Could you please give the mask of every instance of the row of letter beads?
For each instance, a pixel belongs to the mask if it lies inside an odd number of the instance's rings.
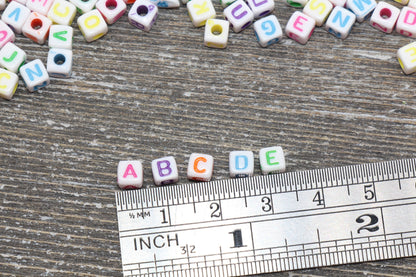
[[[118,186],[123,189],[132,189],[141,188],[143,184],[143,166],[140,160],[131,160],[127,161],[120,161],[118,165],[117,174]],[[157,186],[171,184],[177,182],[179,178],[177,166],[175,159],[172,155],[153,160],[151,164],[154,182]],[[192,153],[189,158],[187,173],[187,179],[197,181],[210,181],[212,177],[213,171],[214,160],[211,155],[196,153]],[[230,177],[237,178],[253,176],[254,170],[254,155],[252,151],[232,151],[229,155],[229,163]],[[260,166],[263,174],[267,174],[281,172],[285,171],[285,160],[283,151],[280,146],[262,148],[259,152]]]

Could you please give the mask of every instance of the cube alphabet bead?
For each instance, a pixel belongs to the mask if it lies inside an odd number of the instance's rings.
[[[94,10],[89,11],[78,17],[77,22],[79,28],[84,37],[87,42],[91,42],[100,38],[105,35],[108,31],[108,27],[104,19],[101,14],[98,10],[94,9]]]
[[[55,0],[27,0],[26,5],[32,12],[36,12],[45,16],[47,16],[48,12],[54,1]]]
[[[212,178],[213,168],[213,163],[214,161],[212,156],[205,154],[193,153],[190,155],[189,162],[187,171],[187,175],[188,179],[198,181],[208,181]]]
[[[330,33],[341,39],[345,39],[349,34],[356,20],[356,15],[350,11],[340,6],[336,6],[332,11],[325,24],[325,29]]]
[[[145,31],[149,32],[157,18],[158,14],[158,8],[154,4],[149,1],[145,0],[136,0],[136,1],[131,8],[128,14],[128,19],[131,25],[135,26],[135,27]]]
[[[188,13],[193,24],[196,27],[204,26],[206,21],[209,19],[211,19],[215,18],[216,14],[216,12],[212,3],[211,0],[193,0],[186,3],[187,7]]]
[[[225,8],[223,12],[225,17],[230,23],[230,25],[234,32],[238,33],[239,32],[240,32],[246,28],[251,25],[254,19],[254,14],[246,3],[242,0],[237,0],[226,8]]]
[[[379,2],[374,10],[370,19],[370,23],[374,28],[378,29],[383,32],[387,33],[391,33],[393,30],[395,26],[401,10],[392,5],[386,2],[382,1],[380,2]]]
[[[73,29],[71,26],[61,25],[52,25],[50,28],[48,42],[48,46],[51,48],[69,49],[70,50],[72,49],[73,33]]]
[[[141,161],[137,160],[127,160],[125,161],[120,161],[118,165],[117,172],[117,178],[118,186],[122,189],[137,189],[142,187],[143,183],[143,167]]]
[[[16,46],[13,42],[8,42],[0,51],[0,65],[4,68],[11,72],[16,73],[18,72],[20,67],[24,64],[26,59],[26,55],[25,51]]]
[[[156,159],[152,161],[152,170],[154,181],[154,182],[157,186],[170,184],[175,183],[179,180],[179,178],[177,166],[176,162],[173,156],[169,156],[157,159]]]
[[[396,31],[401,34],[405,36],[416,38],[416,9],[415,9],[408,7],[403,7],[400,12],[399,16],[396,23]]]
[[[235,178],[233,177],[239,178],[253,176],[254,172],[254,155],[252,151],[232,151],[229,155],[229,161],[230,177]]]
[[[269,14],[273,11],[275,7],[275,3],[274,0],[247,0],[247,3],[251,10],[252,10],[255,19],[260,18]]]
[[[226,48],[229,34],[229,23],[227,20],[217,19],[208,19],[206,22],[205,28],[204,39],[204,45],[208,47],[215,48]]]
[[[283,150],[280,146],[275,146],[273,147],[263,148],[259,151],[259,155],[261,170],[264,175],[274,173],[284,172],[286,167],[285,163],[285,159],[284,155]]]
[[[28,18],[23,26],[22,31],[23,35],[38,43],[39,44],[44,44],[48,36],[50,26],[52,25],[52,21],[50,19],[43,15],[36,12],[32,12]]]
[[[11,100],[17,88],[18,84],[18,78],[17,74],[14,73],[4,69],[0,69],[0,97],[4,98],[8,100]]]
[[[72,70],[73,57],[72,50],[67,49],[51,48],[48,53],[47,64],[47,70],[50,77],[63,78],[68,78],[71,76]]]
[[[0,48],[4,47],[8,42],[14,42],[15,40],[15,35],[11,28],[5,23],[2,21],[0,21]]]
[[[289,19],[285,28],[285,32],[287,36],[298,42],[302,44],[306,44],[313,32],[315,27],[315,20],[311,17],[299,11],[295,11]]]
[[[109,25],[113,24],[126,12],[127,8],[127,6],[123,0],[98,0],[96,4],[96,9],[99,10],[105,20]]]
[[[80,14],[83,14],[93,10],[96,4],[97,0],[69,0],[69,2],[70,2],[76,6],[77,10]]]
[[[398,49],[397,53],[397,57],[400,65],[402,69],[405,74],[411,74],[415,72],[416,72],[416,42],[412,42]]]
[[[275,15],[270,15],[268,16],[256,21],[253,25],[257,40],[262,47],[266,47],[274,43],[277,43],[282,37],[282,29],[278,20]]]
[[[358,22],[362,22],[371,16],[371,13],[375,8],[377,4],[375,0],[347,0],[346,5],[347,9],[351,10],[356,16]]]
[[[316,25],[317,26],[322,26],[325,22],[327,18],[332,10],[333,6],[331,2],[327,0],[310,0],[305,6],[303,9],[303,13],[315,19]]]
[[[55,0],[48,13],[47,16],[54,24],[66,25],[70,26],[72,23],[75,17],[76,13],[76,9],[75,5],[67,1],[63,0]]]
[[[25,6],[15,1],[11,1],[6,8],[3,13],[1,17],[1,20],[5,22],[15,33],[20,34],[22,33],[22,28],[27,19],[30,15],[31,11]]]
[[[36,59],[20,67],[19,71],[22,78],[27,88],[31,93],[41,88],[46,86],[50,83],[50,79],[47,71],[44,65],[40,59]]]

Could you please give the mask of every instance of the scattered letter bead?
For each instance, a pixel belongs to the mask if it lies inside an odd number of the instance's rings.
[[[8,5],[7,7],[4,11],[1,17],[1,20],[5,22],[15,33],[20,34],[22,33],[22,28],[27,19],[30,15],[31,11],[25,6],[15,1],[11,1]]]
[[[187,171],[187,175],[188,179],[198,181],[210,181],[213,171],[213,157],[210,155],[204,154],[192,153],[189,159],[189,162]]]
[[[229,157],[229,161],[230,177],[235,177],[237,178],[253,176],[254,172],[254,155],[252,151],[231,151]]]
[[[271,13],[274,10],[275,6],[274,0],[248,0],[247,3],[254,15],[254,18],[259,18]]]
[[[229,31],[229,23],[227,20],[215,19],[208,19],[206,22],[205,28],[204,41],[205,46],[215,48],[226,48],[228,39]]]
[[[0,48],[1,48],[9,42],[14,42],[15,40],[15,35],[11,28],[5,23],[2,21],[0,21]]]
[[[0,69],[0,97],[4,98],[8,100],[11,100],[15,92],[18,85],[18,77],[15,73],[8,71],[4,69]]]
[[[27,37],[36,42],[39,44],[44,44],[47,38],[49,31],[49,29],[52,24],[51,20],[49,19],[45,16],[36,12],[32,12],[29,17],[26,21],[22,29],[22,33]]]
[[[308,15],[314,19],[315,19],[316,25],[317,26],[322,26],[326,20],[330,13],[332,9],[333,8],[332,3],[327,0],[310,0],[305,6],[303,9],[303,13]]]
[[[87,12],[82,15],[78,17],[77,22],[78,26],[87,42],[91,42],[98,39],[104,35],[108,32],[108,27],[104,19],[98,10],[94,9],[94,10]]]
[[[170,156],[161,158],[152,161],[152,170],[154,181],[154,182],[157,186],[171,184],[177,182],[179,178],[176,161],[175,161],[174,157]]]
[[[97,1],[98,0],[70,0],[68,1],[75,5],[79,13],[83,14],[92,10],[93,10]]]
[[[286,167],[285,164],[285,159],[283,151],[281,147],[280,146],[276,146],[274,147],[270,147],[261,149],[259,152],[259,156],[261,169],[263,174],[268,174],[273,173],[284,172]]]
[[[401,10],[392,5],[383,1],[379,2],[374,10],[370,19],[370,24],[375,28],[386,33],[391,33],[393,30],[395,26]]]
[[[32,12],[36,12],[45,16],[48,14],[49,10],[52,5],[54,1],[55,0],[27,0],[26,5]]]
[[[258,41],[261,46],[263,47],[267,47],[267,46],[277,42],[282,38],[282,30],[277,18],[273,15],[269,15],[269,16],[263,18],[253,23],[255,33]]]
[[[216,12],[212,3],[211,0],[192,0],[187,3],[187,7],[188,13],[193,24],[196,27],[204,26],[206,21],[206,20],[210,19],[215,18],[216,14]]]
[[[236,33],[240,32],[246,28],[252,23],[254,19],[254,15],[253,13],[247,4],[242,0],[237,0],[226,8],[225,8],[223,12],[225,17],[230,23],[230,25],[234,32],[236,32]]]
[[[1,66],[9,71],[16,73],[20,70],[19,69],[24,63],[26,59],[26,55],[25,51],[24,51],[11,42],[8,42],[0,51],[0,64]]]
[[[299,11],[295,11],[289,19],[285,28],[285,32],[287,36],[298,42],[302,44],[306,44],[313,32],[315,27],[315,20],[309,16]]]
[[[356,15],[357,19],[358,22],[362,22],[372,15],[371,14],[371,13],[375,8],[377,4],[375,0],[347,0],[346,7],[350,10]]]
[[[408,7],[403,7],[401,10],[399,17],[397,20],[396,25],[396,31],[405,36],[416,38],[416,9],[415,9]]]
[[[142,187],[143,183],[143,170],[142,163],[137,160],[131,160],[129,161],[120,161],[118,165],[117,172],[117,180],[118,184],[121,189],[137,189]]]
[[[69,27],[72,23],[75,17],[76,13],[76,9],[75,5],[67,1],[63,0],[55,0],[47,15],[50,20],[55,24],[68,25]]]
[[[71,50],[72,48],[73,33],[73,29],[71,26],[61,25],[52,25],[50,28],[49,34],[48,45],[50,48],[56,48],[67,49]]]
[[[356,20],[356,15],[350,11],[346,9],[339,6],[336,6],[332,11],[325,24],[325,29],[330,33],[334,35],[338,38],[345,39],[349,34]]]
[[[47,66],[47,70],[50,77],[63,78],[70,78],[72,71],[72,67],[73,57],[72,50],[67,49],[51,48],[48,53]]]
[[[110,25],[114,23],[126,12],[127,6],[123,0],[98,0],[96,4],[96,7],[100,12],[106,21]]]
[[[416,72],[416,42],[412,42],[412,43],[406,45],[400,48],[397,52],[397,57],[399,62],[402,69],[405,74],[411,74],[415,72]]]
[[[27,88],[30,92],[33,92],[39,89],[48,85],[50,81],[49,76],[46,69],[44,65],[41,61],[40,59],[36,59],[22,66],[21,66],[19,71],[22,78]]]
[[[137,0],[133,5],[130,10],[128,14],[128,19],[130,24],[140,29],[149,32],[157,18],[158,14],[158,7],[153,4],[149,1],[145,0]]]

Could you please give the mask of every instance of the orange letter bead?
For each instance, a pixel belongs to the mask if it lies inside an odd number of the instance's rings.
[[[189,161],[187,173],[188,179],[192,180],[201,181],[210,181],[213,171],[213,157],[210,155],[204,154],[192,153],[189,159]]]

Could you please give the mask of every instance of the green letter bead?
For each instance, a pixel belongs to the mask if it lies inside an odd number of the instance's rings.
[[[271,152],[272,153],[276,153],[278,151],[274,150],[273,150],[266,152],[266,160],[268,165],[277,165],[280,163],[278,162],[271,162],[272,159],[276,159],[275,158],[274,156],[270,157]]]

